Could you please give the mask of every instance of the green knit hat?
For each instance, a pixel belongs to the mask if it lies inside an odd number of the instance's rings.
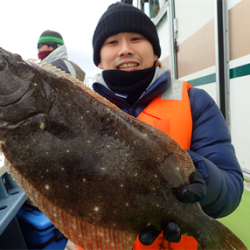
[[[44,31],[41,35],[39,39],[38,44],[42,43],[47,44],[54,44],[52,45],[59,44],[64,45],[64,42],[62,36],[57,32],[49,30],[45,30],[47,31]]]

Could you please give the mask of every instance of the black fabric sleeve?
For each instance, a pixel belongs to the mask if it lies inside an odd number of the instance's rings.
[[[54,65],[52,66],[56,66],[56,67],[61,69],[67,73],[69,73],[70,75],[70,73],[65,63],[62,59],[58,59],[56,60],[51,62],[50,64]]]
[[[191,146],[191,151],[195,152],[193,160],[198,170],[202,175],[208,187],[206,196],[200,203],[204,212],[215,218],[223,217],[231,213],[236,209],[240,202],[243,191],[243,177],[241,169],[237,159],[233,145],[231,143],[231,137],[223,116],[213,99],[203,90],[196,88],[191,88],[189,91],[190,102],[193,121],[193,128]]]

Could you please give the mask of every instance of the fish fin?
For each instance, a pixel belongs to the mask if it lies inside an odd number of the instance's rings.
[[[171,158],[172,161],[176,169],[177,170],[178,170],[182,177],[184,182],[184,185],[188,185],[190,184],[189,179],[190,176],[195,170],[194,164],[190,156],[187,152],[187,151],[182,148],[178,143],[169,136],[167,134],[163,135],[161,135],[167,138],[168,143],[167,147],[171,149],[170,151],[174,152]]]
[[[185,151],[181,154],[180,154],[178,158],[180,162],[182,170],[183,170],[184,175],[183,177],[186,183],[189,184],[189,178],[192,173],[196,171],[195,170],[194,164],[189,154],[184,150]]]
[[[110,229],[106,229],[86,222],[80,219],[75,217],[66,211],[56,206],[43,195],[30,183],[24,178],[20,172],[10,165],[8,167],[9,172],[12,176],[25,192],[29,197],[32,202],[36,204],[39,208],[59,230],[63,234],[74,243],[85,250],[125,250],[132,249],[134,243],[137,236],[137,233],[132,233],[122,232]]]
[[[58,68],[54,69],[47,69],[52,66],[51,64],[44,62],[34,63],[35,62],[31,60],[31,62],[40,67],[50,71],[70,81],[70,82],[84,90],[85,94],[89,94],[89,95],[94,97],[96,100],[100,100],[102,104],[104,104],[108,107],[113,107],[111,108],[116,109],[120,112],[120,109],[113,104],[105,98],[100,95],[96,92],[94,91],[88,86],[81,81],[74,77],[62,70]],[[130,119],[132,119],[134,118],[129,115]]]
[[[73,83],[77,85],[83,85],[83,82],[79,80],[73,76],[72,76],[68,73],[67,73],[59,68],[58,68],[55,66],[51,64],[44,62],[40,62],[36,64],[39,65],[41,67],[56,73],[61,76],[69,80]],[[27,60],[30,61],[34,63],[36,63],[35,60],[36,59],[31,59]]]
[[[10,173],[11,164],[5,156],[4,160],[4,164],[8,173]]]
[[[195,237],[199,244],[202,250],[216,249],[217,250],[247,250],[247,248],[241,240],[229,229],[221,223],[218,221],[210,218],[209,225],[207,223],[207,227],[203,230],[207,230],[204,232],[199,234],[201,235],[197,237]],[[210,231],[205,229],[210,228]]]
[[[29,59],[27,60],[34,63],[39,63],[40,59],[31,58]]]

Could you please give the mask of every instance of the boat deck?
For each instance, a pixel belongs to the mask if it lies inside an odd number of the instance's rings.
[[[226,217],[218,220],[224,224],[226,226],[236,235],[240,238],[247,247],[249,250],[250,248],[250,239],[249,235],[250,229],[250,183],[245,182],[245,188],[243,193],[242,200],[239,206],[233,213]]]

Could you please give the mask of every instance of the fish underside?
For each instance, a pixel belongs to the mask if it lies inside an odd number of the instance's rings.
[[[38,206],[58,229],[68,238],[83,249],[131,249],[136,238],[141,230],[150,229],[161,230],[168,221],[175,221],[179,226],[182,233],[195,237],[202,249],[247,249],[241,241],[228,229],[220,223],[205,214],[198,203],[186,204],[179,202],[177,195],[182,186],[189,184],[188,177],[194,170],[193,163],[187,152],[166,134],[141,121],[130,116],[80,82],[55,68],[47,65],[41,66],[22,59],[19,55],[11,53],[0,48],[0,139],[1,149],[7,160],[7,170],[27,194]]]

